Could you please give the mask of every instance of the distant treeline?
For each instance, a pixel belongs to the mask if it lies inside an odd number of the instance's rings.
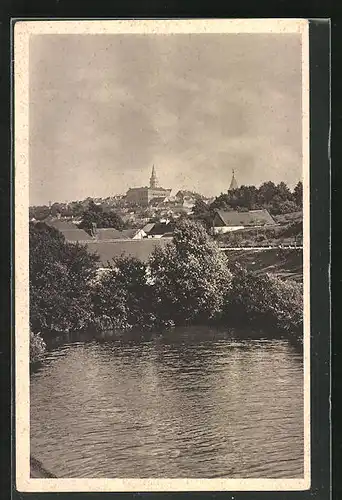
[[[283,182],[276,185],[271,180],[260,185],[260,187],[250,186],[242,186],[235,190],[224,193],[216,197],[209,207],[201,200],[201,195],[194,193],[196,204],[195,212],[202,212],[204,208],[213,210],[218,208],[228,210],[251,210],[261,208],[265,208],[273,215],[295,212],[302,209],[302,184],[300,181],[291,192],[288,186]],[[30,218],[34,218],[37,220],[43,220],[49,216],[56,216],[59,214],[64,217],[82,217],[90,210],[94,212],[94,207],[101,208],[104,213],[117,210],[119,205],[124,204],[124,200],[118,201],[119,200],[111,201],[107,198],[99,201],[100,205],[95,204],[91,197],[83,201],[76,201],[68,203],[53,203],[50,207],[46,205],[36,206],[30,207],[29,212]]]
[[[271,332],[275,335],[285,333],[300,339],[302,331],[302,286],[294,282],[281,280],[271,275],[258,276],[230,262],[208,235],[200,223],[184,219],[177,224],[172,242],[164,247],[157,246],[146,264],[133,257],[122,256],[111,263],[101,276],[97,271],[97,257],[87,252],[86,246],[69,244],[59,232],[42,223],[30,225],[30,304],[31,356],[34,360],[44,348],[43,339],[50,335],[90,329],[108,329],[122,332],[132,329],[146,330],[163,329],[180,325],[213,324],[230,327],[250,324]]]

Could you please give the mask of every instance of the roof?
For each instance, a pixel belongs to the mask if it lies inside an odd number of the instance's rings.
[[[267,210],[263,209],[259,210],[255,210],[246,212],[230,211],[217,210],[216,212],[222,221],[225,226],[246,226],[269,225],[276,225],[276,223],[272,217]]]
[[[77,229],[77,226],[73,223],[69,221],[60,219],[47,219],[44,221],[48,226],[53,227],[58,230],[73,230]]]
[[[85,242],[89,251],[98,255],[100,259],[99,266],[104,267],[108,266],[108,263],[111,263],[113,258],[121,256],[122,254],[126,255],[130,255],[143,261],[147,261],[156,246],[165,246],[171,239],[164,239],[153,239],[105,241],[91,241]]]
[[[125,238],[132,238],[142,230],[143,229],[137,228],[133,228],[131,229],[126,229],[121,231],[122,237]]]
[[[127,237],[120,231],[114,228],[97,228],[96,231],[96,239],[99,240],[107,240],[122,239],[126,239]]]
[[[166,196],[157,196],[155,197],[154,197],[150,200],[149,204],[152,205],[156,204],[161,203],[165,200]]]
[[[149,234],[152,235],[164,235],[165,233],[169,233],[173,231],[174,227],[174,225],[170,223],[162,222],[158,222],[160,223],[155,223],[153,228],[150,230]]]
[[[80,242],[85,240],[89,240],[92,238],[82,229],[80,229],[76,227],[72,229],[58,229],[64,236],[66,240],[66,241],[73,242]]]
[[[156,223],[148,223],[141,229],[147,234],[151,231],[155,224]]]
[[[229,191],[233,190],[238,189],[238,185],[236,179],[235,180],[234,170],[233,172],[232,179],[230,184]]]

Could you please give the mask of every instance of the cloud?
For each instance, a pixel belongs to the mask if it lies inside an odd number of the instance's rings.
[[[45,35],[33,37],[30,49],[30,108],[30,195],[32,204],[61,199],[78,199],[84,196],[105,196],[124,191],[130,186],[147,185],[152,163],[156,165],[160,182],[167,187],[195,189],[211,196],[228,188],[233,167],[240,183],[257,184],[265,180],[286,181],[292,185],[301,178],[301,98],[300,39],[295,35],[151,35],[55,36]]]

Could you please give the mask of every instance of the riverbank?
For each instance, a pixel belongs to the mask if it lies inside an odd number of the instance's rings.
[[[171,328],[206,325],[228,329],[236,327],[265,330],[272,333],[272,337],[291,336],[301,339],[303,331],[303,284],[283,277],[289,265],[294,272],[301,264],[301,250],[297,255],[279,250],[275,252],[264,251],[258,253],[238,251],[228,256],[210,239],[203,226],[185,220],[180,222],[174,232],[173,240],[163,248],[156,248],[151,255],[148,263],[124,255],[109,264],[105,272],[98,274],[95,261],[85,248],[69,245],[56,234],[51,234],[43,229],[31,228],[30,325],[33,333],[31,337],[31,359],[39,358],[44,349],[44,342],[68,332],[89,330],[121,332],[124,338],[132,330],[143,332],[165,331]],[[48,246],[53,257],[46,258]],[[47,286],[46,276],[53,276]]]
[[[30,477],[33,478],[40,478],[44,479],[49,478],[55,478],[57,477],[46,469],[44,467],[42,463],[38,460],[31,456],[30,459]]]

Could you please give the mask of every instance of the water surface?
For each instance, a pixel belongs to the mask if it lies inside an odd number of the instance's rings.
[[[54,349],[49,353],[40,370],[31,376],[31,453],[49,470],[58,477],[205,478],[221,477],[238,478],[284,478],[303,477],[303,370],[301,353],[285,340],[268,340],[234,339],[228,334],[206,329],[192,329],[172,330],[168,335],[139,339],[119,338],[106,342],[77,342]]]

